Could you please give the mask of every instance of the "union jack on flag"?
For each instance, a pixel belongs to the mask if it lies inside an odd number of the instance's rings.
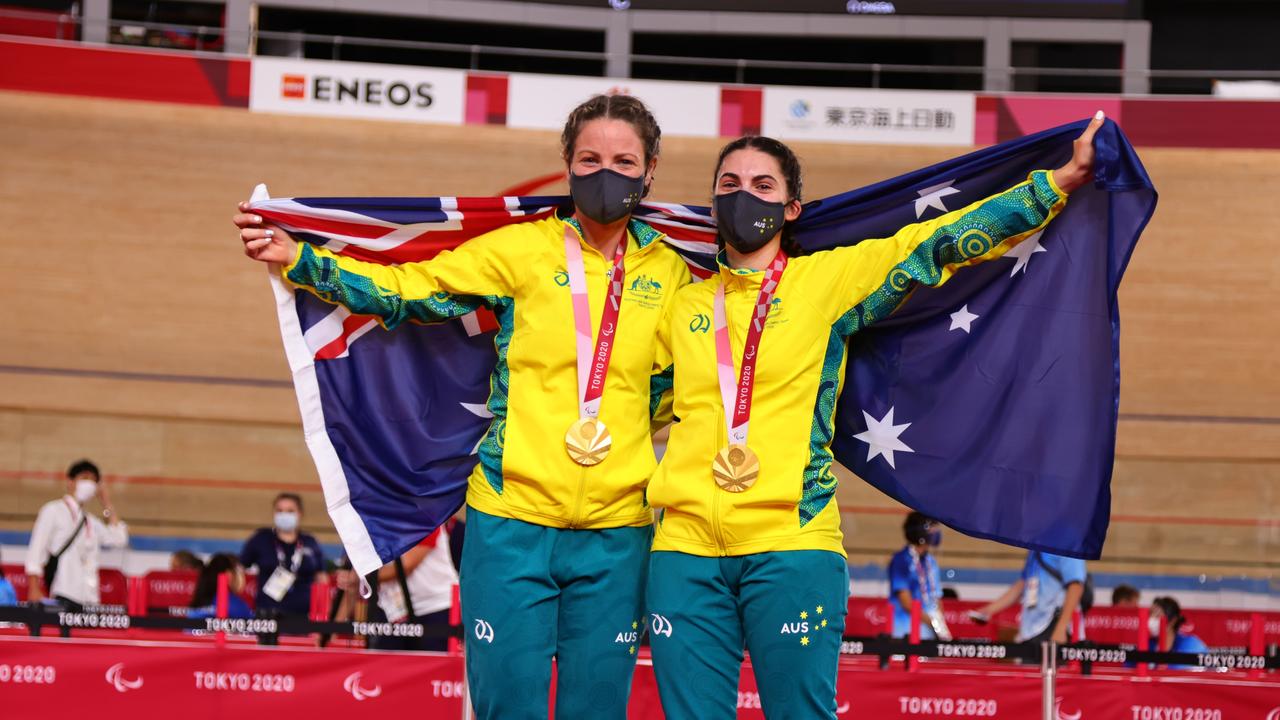
[[[884,493],[967,534],[1059,554],[1093,558],[1100,554],[1108,523],[1119,393],[1119,316],[1116,293],[1131,251],[1155,208],[1156,192],[1140,161],[1118,126],[1108,121],[1096,134],[1095,184],[1077,190],[1058,219],[1004,257],[964,270],[940,289],[918,288],[889,319],[852,337],[832,446],[836,459]],[[306,441],[317,468],[332,519],[356,570],[365,575],[399,556],[449,518],[461,506],[479,442],[488,425],[488,381],[496,359],[491,334],[497,323],[483,309],[434,326],[406,323],[391,331],[288,285],[271,273],[282,335],[300,406]],[[570,205],[565,197],[431,198],[268,198],[260,185],[251,208],[298,238],[362,260],[390,264],[424,260],[502,225],[540,219]],[[1071,157],[1073,141],[1086,125],[1080,121],[976,152],[861,189],[807,203],[793,230],[805,249],[817,251],[891,235],[903,226],[960,208],[1016,185],[1033,170],[1060,166]],[[698,279],[715,272],[715,227],[708,208],[647,202],[634,215],[664,233]]]

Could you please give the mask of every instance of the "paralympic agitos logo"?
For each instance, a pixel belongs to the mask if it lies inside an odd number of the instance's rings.
[[[356,105],[428,108],[433,104],[433,85],[429,82],[410,82],[394,79],[285,74],[281,79],[281,98],[293,99],[341,105]]]

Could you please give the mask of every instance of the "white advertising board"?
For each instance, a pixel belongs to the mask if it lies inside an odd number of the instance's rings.
[[[458,70],[377,64],[258,57],[252,60],[250,102],[251,111],[338,117],[457,124],[463,123],[465,101],[466,72]]]
[[[509,75],[509,87],[507,125],[516,128],[561,130],[570,111],[580,103],[597,94],[631,94],[644,101],[656,117],[664,135],[718,137],[720,112],[720,87],[714,84],[525,74],[518,73]]]
[[[858,143],[883,143],[913,145],[973,145],[976,96],[972,93],[769,86],[763,90],[763,134],[782,139]]]

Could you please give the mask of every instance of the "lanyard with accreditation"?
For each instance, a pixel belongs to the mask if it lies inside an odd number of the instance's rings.
[[[729,444],[717,453],[712,463],[713,478],[721,489],[735,493],[744,492],[754,485],[759,476],[760,466],[758,457],[747,444],[753,390],[761,340],[770,308],[788,261],[786,254],[780,250],[764,273],[745,343],[739,375],[735,384],[733,375],[734,367],[725,304],[725,292],[723,282],[717,287],[714,301],[715,325],[715,339],[718,374]]]

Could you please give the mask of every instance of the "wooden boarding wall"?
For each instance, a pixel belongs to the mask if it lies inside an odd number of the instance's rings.
[[[58,476],[72,459],[90,455],[112,476],[116,503],[138,533],[237,538],[269,520],[268,500],[277,489],[306,490],[308,527],[335,541],[304,445],[263,268],[244,259],[228,217],[258,181],[278,195],[487,195],[561,169],[555,134],[493,127],[448,127],[258,115],[234,110],[0,92],[0,221],[6,253],[0,267],[0,486],[3,490],[0,530],[28,529],[38,504],[59,493]],[[1153,149],[1141,153],[1162,195],[1159,209],[1134,257],[1123,287],[1123,412],[1113,490],[1115,519],[1101,569],[1120,571],[1275,575],[1280,547],[1280,374],[1275,339],[1280,333],[1280,254],[1270,229],[1274,189],[1280,186],[1280,151]],[[810,199],[857,187],[944,159],[953,149],[799,144]],[[849,476],[839,490],[852,562],[880,561],[899,545],[902,507]],[[706,203],[718,140],[665,139],[654,193],[661,199]],[[944,549],[950,565],[1013,566],[1018,550],[951,534]]]

